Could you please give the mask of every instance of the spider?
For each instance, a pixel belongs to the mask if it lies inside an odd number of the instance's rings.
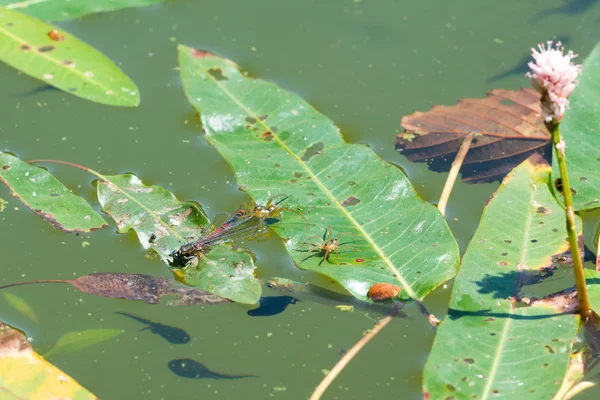
[[[305,246],[313,246],[308,252],[315,253],[306,257],[299,262],[302,262],[311,257],[318,256],[316,255],[322,256],[322,258],[318,265],[320,266],[326,259],[329,263],[329,254],[336,253],[336,264],[339,265],[339,248],[342,246],[360,252],[361,250],[353,246],[347,245],[352,242],[339,243],[342,235],[349,235],[358,240],[360,240],[356,235],[350,232],[344,232],[340,233],[335,237],[333,237],[332,227],[327,227],[323,236],[312,236],[307,239],[317,238],[321,241],[312,243],[306,242],[302,243],[297,250]]]
[[[308,222],[304,215],[299,211],[291,208],[285,207],[280,207],[279,204],[287,199],[290,196],[284,194],[280,194],[270,198],[267,203],[267,204],[263,206],[259,205],[254,205],[250,212],[254,217],[264,221],[268,219],[274,219],[279,217],[281,224],[283,224],[283,219],[281,215],[282,211],[288,211],[296,214],[306,221]],[[284,196],[282,199],[274,203],[274,199]]]

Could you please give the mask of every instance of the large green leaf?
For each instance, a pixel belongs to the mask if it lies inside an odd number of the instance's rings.
[[[562,135],[566,144],[565,154],[571,186],[576,192],[572,199],[576,210],[584,210],[600,207],[600,149],[597,144],[600,136],[600,44],[598,44],[583,64],[582,72],[577,87],[570,98],[570,108],[566,113],[560,126]],[[557,162],[554,156],[553,180],[560,177]]]
[[[373,284],[384,282],[403,285],[405,297],[421,298],[456,273],[459,258],[457,245],[444,219],[434,207],[420,199],[401,170],[382,160],[367,146],[347,144],[334,124],[299,97],[267,82],[246,77],[232,61],[180,45],[179,54],[182,81],[188,98],[201,114],[207,138],[232,166],[240,186],[259,203],[265,203],[269,197],[284,193],[290,197],[280,206],[301,210],[310,224],[294,213],[284,211],[282,223],[274,226],[297,266],[329,276],[359,298],[364,299]],[[353,233],[341,236],[341,242],[353,242],[340,248],[339,261],[335,253],[325,260],[305,242],[319,241],[330,225],[334,237],[342,233]]]
[[[529,398],[549,399],[558,391],[567,367],[579,320],[578,315],[565,313],[561,306],[550,301],[528,303],[519,300],[524,285],[541,277],[540,270],[550,264],[553,255],[564,252],[567,248],[564,211],[555,201],[548,188],[549,167],[545,165],[533,165],[530,158],[510,173],[486,208],[480,225],[466,251],[460,271],[455,281],[448,315],[440,326],[424,371],[424,392],[427,398],[481,399],[496,398],[523,399]],[[573,286],[572,280],[565,285]]]
[[[72,378],[59,369],[50,364],[34,352],[24,335],[20,332],[1,322],[0,323],[0,398],[4,400],[37,399],[55,399],[94,400],[98,398],[81,386]]]
[[[190,237],[198,236],[209,223],[205,215],[195,203],[179,201],[172,193],[159,186],[146,186],[136,176],[129,174],[108,176],[97,174],[101,179],[97,187],[98,197],[104,211],[114,219],[120,232],[126,232],[131,229],[135,231],[143,247],[157,252],[164,261],[168,261],[169,255],[188,241]],[[249,252],[224,245],[216,247],[208,254],[208,258],[201,257],[199,266],[173,270],[181,281],[189,285],[198,287],[216,295],[242,303],[253,304],[259,301],[261,290],[260,281],[254,277],[254,264],[252,256]]]
[[[0,60],[23,72],[71,94],[99,103],[118,106],[137,106],[139,102],[139,94],[136,86],[112,61],[90,46],[64,31],[60,30],[53,34],[55,27],[27,15],[0,7]],[[62,36],[63,40],[54,40]]]
[[[18,10],[40,19],[55,21],[71,20],[88,14],[118,10],[124,8],[146,6],[161,2],[163,0],[58,0],[0,0],[0,5],[5,5],[7,9]]]
[[[81,198],[75,195],[59,181],[44,169],[32,166],[9,154],[0,152],[0,181],[10,188],[13,195],[21,200],[24,204],[61,231],[70,232],[87,232],[107,226],[102,217],[86,202]]]

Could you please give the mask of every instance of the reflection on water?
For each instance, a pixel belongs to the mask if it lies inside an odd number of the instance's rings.
[[[531,21],[537,22],[549,16],[556,15],[580,15],[593,8],[598,1],[599,0],[563,0],[564,5],[543,10],[533,17]]]
[[[493,76],[488,79],[488,83],[492,83],[506,78],[518,75],[523,76],[529,71],[528,63],[532,61],[531,52],[527,52],[514,66],[510,68],[505,71]],[[571,36],[565,36],[558,36],[553,42],[559,42],[567,48],[571,41]],[[531,45],[535,48],[535,43]]]

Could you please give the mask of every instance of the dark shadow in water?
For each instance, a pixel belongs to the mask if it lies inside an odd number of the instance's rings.
[[[563,5],[557,7],[546,9],[541,11],[530,20],[530,22],[538,22],[546,17],[559,14],[564,15],[576,15],[584,13],[593,7],[599,0],[563,0]]]
[[[525,271],[520,273],[516,271],[512,271],[496,275],[487,275],[479,281],[474,282],[479,286],[478,291],[482,294],[493,294],[493,298],[498,299],[504,299],[509,298],[515,295],[519,287],[533,285],[540,283],[554,274],[554,268],[545,268],[539,271]]]
[[[237,379],[255,377],[259,377],[255,375],[236,375],[224,374],[212,371],[202,364],[192,359],[186,358],[182,359],[176,359],[169,362],[168,366],[171,371],[180,377],[195,379]]]
[[[144,318],[127,313],[123,312],[116,312],[114,313],[126,316],[144,324],[148,327],[140,329],[143,330],[150,329],[152,333],[159,335],[170,343],[175,344],[184,344],[190,342],[191,338],[190,337],[185,330],[167,325],[151,321]]]
[[[528,63],[533,61],[533,59],[530,52],[521,58],[517,64],[505,71],[493,76],[487,80],[488,83],[492,83],[506,78],[511,77],[516,75],[523,76],[529,71]],[[564,46],[568,46],[571,41],[571,36],[558,36],[553,42],[561,42]]]
[[[259,301],[259,307],[248,311],[247,314],[254,317],[263,316],[273,316],[281,313],[291,304],[296,304],[299,300],[293,297],[283,295],[285,296],[275,296],[261,297]]]
[[[463,311],[450,308],[447,314],[450,319],[455,320],[464,317],[477,317],[500,318],[508,318],[516,320],[537,320],[549,318],[564,315],[569,313],[556,313],[540,315],[533,315],[529,316],[510,313],[495,313],[490,310],[468,311]]]
[[[514,270],[509,272],[496,275],[490,275],[486,274],[484,278],[475,282],[479,287],[478,292],[484,294],[492,294],[495,299],[505,299],[517,295],[522,287],[534,285],[540,283],[553,276],[554,272],[557,268],[555,265],[550,265],[539,270],[524,271],[520,272]],[[584,246],[584,254],[583,261],[595,263],[596,255],[586,246]],[[564,268],[571,268],[572,261],[570,252],[566,252],[552,258],[558,260],[564,258],[569,265]]]
[[[41,93],[55,91],[59,91],[61,90],[51,85],[44,85],[35,88],[26,92],[24,92],[16,94],[16,96],[21,97],[27,97],[34,96]]]

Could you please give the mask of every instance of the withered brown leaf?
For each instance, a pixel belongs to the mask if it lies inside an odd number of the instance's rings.
[[[526,88],[518,91],[495,89],[489,92],[486,98],[480,99],[467,98],[460,100],[455,106],[435,106],[427,112],[417,112],[402,118],[401,125],[407,131],[396,135],[396,146],[411,162],[428,162],[430,169],[439,172],[448,170],[465,136],[470,133],[476,133],[461,169],[463,182],[480,183],[500,180],[513,168],[534,153],[538,153],[548,160],[551,154],[550,136],[541,114],[540,95],[533,89]]]

